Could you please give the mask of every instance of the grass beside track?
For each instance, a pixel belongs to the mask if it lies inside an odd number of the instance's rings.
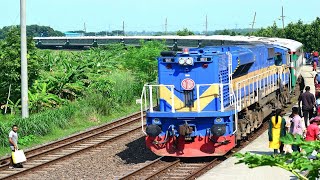
[[[140,106],[135,104],[131,104],[117,110],[110,115],[106,116],[101,115],[95,111],[90,111],[93,109],[87,108],[77,110],[74,114],[70,119],[66,127],[62,128],[56,125],[57,126],[52,127],[51,132],[45,135],[32,135],[30,139],[28,135],[23,137],[19,136],[19,138],[28,139],[24,141],[24,145],[19,144],[19,148],[25,150],[32,147],[43,144],[60,139],[78,132],[83,131],[89,128],[103,124],[127,115],[136,112],[140,110]],[[9,147],[0,147],[0,157],[4,156],[9,155],[10,151]],[[4,132],[7,137],[9,132]],[[5,120],[1,122],[9,122],[9,120]]]

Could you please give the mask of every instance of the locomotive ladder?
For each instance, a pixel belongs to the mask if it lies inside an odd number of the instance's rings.
[[[232,54],[228,51],[226,53],[228,57],[228,68],[229,84],[229,91],[230,97],[229,95],[230,101],[230,106],[234,106],[235,115],[234,119],[235,125],[235,129],[233,133],[234,135],[237,132],[238,128],[238,118],[237,107],[238,103],[237,100],[238,100],[235,96],[235,94],[233,88],[233,83],[232,78],[233,80],[232,73],[233,75],[232,68]]]
[[[231,106],[235,104],[235,96],[234,98],[235,94],[233,90],[232,73],[233,75],[232,70],[232,55],[229,51],[226,53],[228,57],[228,68],[229,84],[229,91],[230,97],[229,95],[230,100],[230,104]]]

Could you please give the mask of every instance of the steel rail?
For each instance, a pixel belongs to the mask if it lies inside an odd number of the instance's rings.
[[[138,112],[124,117],[106,124],[101,125],[94,128],[92,128],[83,132],[78,133],[67,137],[50,143],[25,151],[25,156],[26,154],[27,159],[33,157],[32,153],[33,154],[38,154],[35,152],[40,151],[46,150],[49,148],[47,147],[58,146],[65,143],[67,141],[72,141],[72,140],[81,138],[81,136],[85,136],[92,133],[93,132],[102,131],[109,127],[114,126],[128,120],[129,118],[133,118],[140,117],[140,112]],[[0,166],[0,170],[6,169],[9,164],[11,156],[8,157],[2,158],[1,157],[0,162],[2,162]]]

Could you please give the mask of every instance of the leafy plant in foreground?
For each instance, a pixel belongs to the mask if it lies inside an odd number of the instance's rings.
[[[259,155],[248,153],[248,152],[244,154],[238,153],[234,156],[241,159],[236,163],[243,163],[247,164],[251,168],[262,166],[276,166],[291,172],[300,179],[314,179],[319,178],[320,162],[320,155],[318,152],[316,159],[312,159],[310,158],[314,150],[319,152],[320,148],[320,141],[315,141],[309,142],[305,141],[301,136],[296,136],[295,138],[292,134],[288,134],[280,140],[285,144],[298,145],[304,150],[300,154],[299,152],[295,152],[283,155]],[[308,171],[306,176],[302,175],[302,171]]]

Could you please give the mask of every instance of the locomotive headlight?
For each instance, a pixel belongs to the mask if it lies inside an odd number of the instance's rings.
[[[226,132],[226,125],[224,124],[215,124],[217,125],[213,125],[210,130],[211,130],[212,135],[215,136],[223,136]]]
[[[153,124],[160,125],[161,125],[161,123],[160,119],[156,118],[153,119]]]
[[[179,64],[182,65],[185,63],[185,60],[182,58],[179,59]]]
[[[174,62],[174,59],[172,58],[165,58],[164,57],[163,62],[169,63],[170,62]]]
[[[148,125],[146,128],[146,132],[148,136],[154,137],[158,136],[161,132],[162,131],[160,127],[157,125],[151,124],[152,125]]]
[[[197,61],[203,61],[201,62],[206,61],[211,61],[211,58],[203,57],[199,58],[198,57]]]
[[[186,60],[186,64],[191,65],[192,65],[193,61],[192,58],[187,58]]]
[[[218,117],[217,119],[216,117],[216,122],[219,123],[223,122],[222,121],[222,118]]]

